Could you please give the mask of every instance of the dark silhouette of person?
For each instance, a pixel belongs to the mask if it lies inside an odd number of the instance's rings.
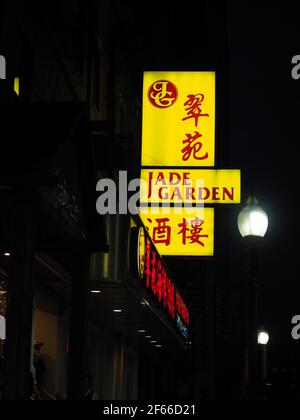
[[[86,391],[83,400],[91,401],[92,400],[98,400],[98,396],[94,390],[93,383],[93,379],[91,375],[90,374],[86,374],[85,377],[85,387]]]
[[[41,390],[43,385],[44,377],[44,376],[46,372],[46,367],[43,359],[41,355],[41,348],[44,344],[40,342],[36,342],[34,346],[34,350],[33,363],[35,369],[35,373],[36,383],[39,390]]]

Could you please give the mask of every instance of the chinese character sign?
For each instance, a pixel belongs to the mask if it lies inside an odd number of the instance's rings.
[[[141,219],[160,255],[164,255],[173,256],[177,255],[188,256],[212,256],[214,252],[214,208],[183,208],[179,209],[173,208],[168,208],[168,214],[164,214],[164,208],[145,208],[140,211]]]
[[[142,166],[170,166],[189,167],[214,166],[215,160],[215,72],[145,72],[143,89],[142,158]]]

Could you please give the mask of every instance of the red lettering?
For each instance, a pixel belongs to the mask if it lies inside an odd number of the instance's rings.
[[[178,313],[187,326],[188,326],[190,321],[189,318],[189,313],[187,308],[180,294],[177,291],[176,296],[176,308]]]
[[[171,197],[172,200],[176,199],[181,200],[183,200],[182,193],[179,187],[175,187]]]
[[[151,270],[151,242],[148,238],[146,243],[145,258],[145,280],[147,290],[150,286]]]
[[[161,303],[162,297],[162,264],[160,260],[158,261],[157,262],[156,270],[157,274],[157,283],[156,291],[158,302]]]
[[[195,124],[197,128],[198,124],[198,121],[199,117],[209,117],[209,114],[203,112],[201,108],[203,102],[205,98],[204,94],[199,93],[195,95],[193,94],[187,95],[188,100],[184,103],[185,109],[187,112],[187,116],[181,120],[184,121],[194,117],[195,120]]]
[[[164,267],[162,271],[161,281],[162,287],[161,285],[162,302],[165,309],[167,306],[167,273]]]
[[[212,200],[220,200],[219,193],[219,187],[213,187],[212,190]]]
[[[169,187],[161,187],[160,189],[159,187],[158,193],[159,199],[163,200],[167,200],[169,199],[168,188]],[[163,196],[163,192],[165,191],[165,193]]]
[[[153,176],[153,172],[149,172],[148,188],[148,199],[150,199],[152,195],[152,188]]]
[[[191,182],[189,175],[190,177],[190,173],[188,172],[184,172],[183,175],[183,184],[186,186],[190,186],[192,185]]]
[[[170,186],[171,185],[176,185],[180,184],[181,180],[181,178],[180,174],[174,172],[170,172],[169,179]]]
[[[182,158],[183,161],[188,161],[192,157],[196,160],[204,160],[208,158],[208,154],[207,152],[201,156],[200,157],[198,153],[202,150],[203,144],[199,141],[195,141],[198,139],[203,135],[196,131],[195,132],[193,136],[191,133],[186,133],[186,139],[183,140],[183,144],[184,146],[182,150],[181,150],[183,155]]]
[[[198,198],[199,200],[203,200],[204,201],[209,199],[210,195],[210,190],[208,188],[204,187],[200,187],[198,191]]]
[[[204,220],[200,220],[197,216],[195,219],[190,221],[190,224],[184,217],[182,222],[177,226],[182,228],[178,234],[182,234],[182,245],[186,245],[188,240],[190,241],[189,244],[191,244],[195,243],[200,245],[204,247],[206,245],[202,242],[202,238],[208,238],[208,234],[202,234],[203,228]]]
[[[151,268],[151,288],[154,295],[156,295],[156,252],[154,251],[152,251]]]
[[[152,243],[148,237],[146,241],[144,279],[146,288],[151,290],[152,294],[155,299],[167,312],[172,320],[174,320],[177,313],[188,327],[190,321],[189,318],[189,312],[179,292],[175,289],[175,285],[169,277],[163,263],[152,244]]]
[[[155,185],[156,185],[160,182],[164,183],[163,184],[163,185],[167,185],[164,175],[164,173],[163,172],[159,172],[159,173],[156,179]]]
[[[176,318],[175,317],[175,289],[173,284],[169,278],[167,281],[168,286],[167,287],[167,306],[168,312],[172,319]]]
[[[234,200],[234,187],[231,188],[231,191],[229,191],[225,186],[223,189],[223,201],[227,200],[226,199],[226,194],[228,198],[228,199],[232,201]]]
[[[153,228],[153,235],[152,233],[153,240],[155,244],[159,243],[163,243],[167,246],[171,245],[170,244],[171,238],[171,227],[166,223],[170,222],[168,218],[165,218],[161,219],[156,219],[157,225],[157,226]],[[152,219],[148,219],[149,222],[152,223]]]
[[[187,187],[185,191],[185,194],[186,200],[194,200],[194,201],[196,200],[195,195],[195,188],[191,187]]]

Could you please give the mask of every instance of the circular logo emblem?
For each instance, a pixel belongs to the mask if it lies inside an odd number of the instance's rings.
[[[165,80],[161,80],[154,82],[151,86],[148,91],[148,99],[152,105],[158,108],[167,108],[173,105],[176,101],[178,96],[178,92],[176,86],[172,82]]]

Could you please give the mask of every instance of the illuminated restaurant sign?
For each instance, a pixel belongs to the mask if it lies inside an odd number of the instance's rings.
[[[142,169],[141,174],[141,179],[146,182],[141,183],[140,202],[145,203],[230,203],[228,204],[240,203],[241,194],[240,187],[240,170],[234,170],[194,169],[188,170],[162,169],[151,170]]]
[[[188,329],[190,321],[189,311],[182,297],[175,284],[170,277],[166,266],[163,260],[153,244],[148,234],[143,227],[139,228],[132,228],[129,251],[129,257],[131,262],[130,267],[130,272],[133,277],[139,279],[139,286],[143,288],[147,294],[147,298],[159,308],[167,317],[185,339],[188,339]]]
[[[237,204],[241,202],[241,170],[231,169],[213,169],[215,162],[215,127],[216,75],[214,71],[194,72],[159,72],[144,72],[143,97],[141,178],[140,203],[141,203],[140,216],[154,243],[161,255],[188,256],[214,256],[214,208],[205,205],[226,204]]]
[[[215,72],[144,72],[142,139],[142,167],[157,166],[161,167],[168,166],[186,166],[214,166],[215,162]]]
[[[214,243],[213,239],[214,235],[213,229],[214,223],[214,209],[206,207],[204,208],[168,208],[167,211],[163,208],[155,207],[151,209],[145,208],[140,210],[140,217],[145,227],[149,233],[159,253],[166,256],[197,256],[201,253],[202,256],[210,256],[214,255]]]

